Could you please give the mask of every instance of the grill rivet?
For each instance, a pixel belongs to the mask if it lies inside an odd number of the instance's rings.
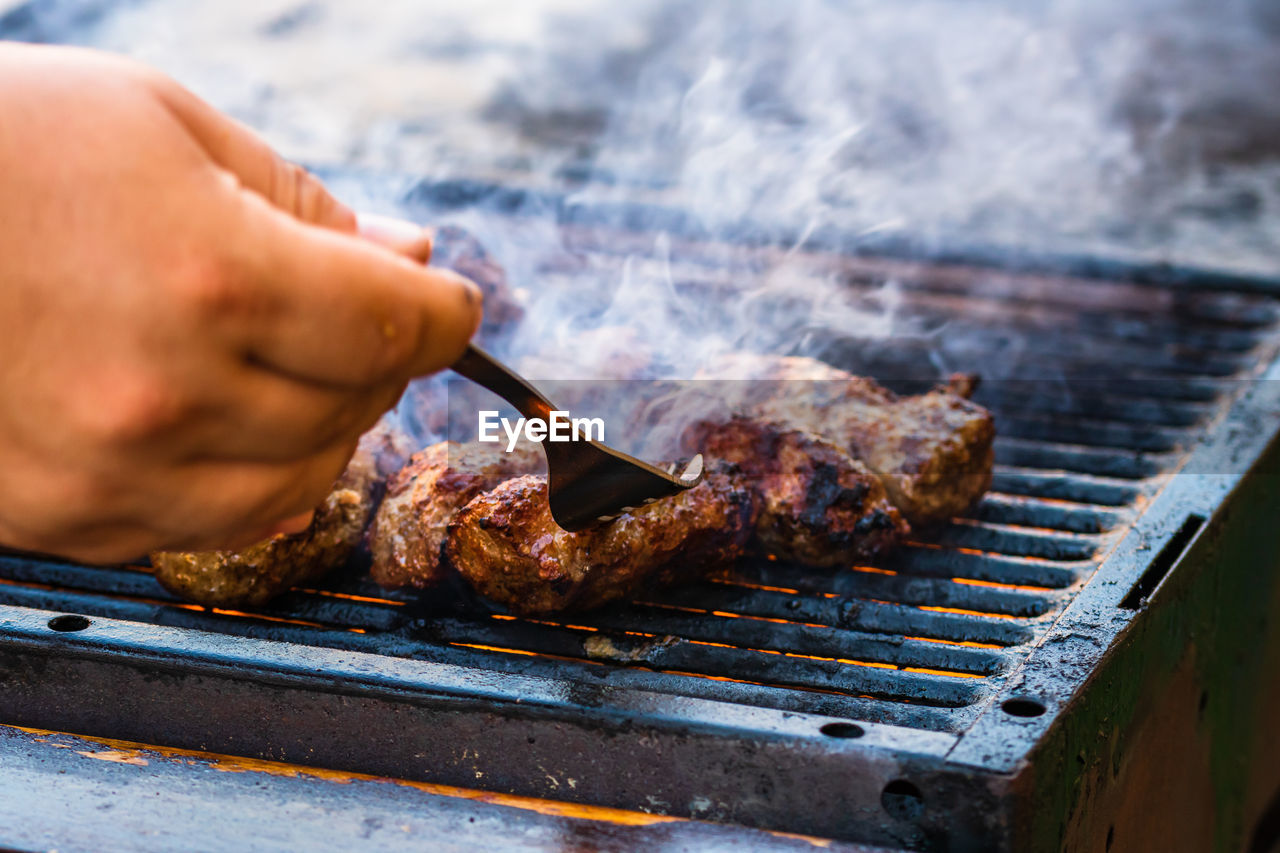
[[[1046,707],[1041,701],[1028,697],[1016,697],[1006,700],[1001,706],[1002,710],[1009,715],[1026,718],[1037,717],[1045,713]]]
[[[84,630],[90,626],[90,620],[81,615],[63,615],[52,618],[47,624],[49,628],[55,631],[62,632],[74,632]]]
[[[841,722],[834,722],[823,725],[820,729],[820,732],[825,735],[838,738],[857,738],[861,737],[865,734],[865,730],[861,727],[853,723]]]
[[[919,788],[913,783],[904,779],[897,779],[888,783],[883,790],[881,797],[882,806],[887,814],[896,819],[904,821],[913,821],[919,818],[923,812],[924,808],[923,796]]]

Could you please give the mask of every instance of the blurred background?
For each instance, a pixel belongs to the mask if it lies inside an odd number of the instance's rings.
[[[0,31],[13,38],[80,43],[126,53],[158,66],[261,132],[286,155],[309,165],[420,179],[475,177],[510,184],[569,187],[589,199],[646,198],[674,202],[709,222],[753,216],[806,229],[837,226],[853,235],[908,235],[916,242],[967,240],[1014,247],[1135,257],[1263,273],[1280,271],[1280,5],[1264,0],[965,0],[794,0],[639,0],[623,4],[593,0],[347,1],[332,0],[52,0],[30,3],[0,0]],[[361,199],[370,182],[355,181],[339,189],[352,203],[386,207],[394,193]]]

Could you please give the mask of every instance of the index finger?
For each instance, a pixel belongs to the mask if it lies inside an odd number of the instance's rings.
[[[170,112],[185,128],[213,161],[272,204],[302,220],[348,233],[355,233],[357,226],[356,214],[335,198],[320,181],[300,166],[285,159],[252,130],[240,122],[222,113],[173,79],[163,75],[151,77],[153,89]]]
[[[452,271],[425,267],[354,236],[303,223],[270,206],[255,193],[238,193],[249,267],[243,287],[252,288],[255,310],[235,313],[235,322],[224,323],[224,331],[251,361],[304,381],[347,387],[361,387],[433,373],[455,362],[480,324],[483,300],[478,286]]]

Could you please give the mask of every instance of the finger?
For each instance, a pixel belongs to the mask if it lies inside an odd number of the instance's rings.
[[[299,462],[280,464],[205,462],[186,466],[178,472],[181,486],[173,500],[155,512],[155,523],[177,544],[169,546],[168,550],[208,550],[228,547],[228,543],[250,544],[263,538],[280,524],[315,509],[325,500],[355,451],[355,442],[345,442]]]
[[[80,562],[97,565],[121,564],[146,557],[162,540],[155,529],[151,525],[123,520],[116,520],[76,526],[65,531],[60,541],[40,550],[47,553],[54,553]]]
[[[311,526],[315,516],[315,510],[310,510],[299,515],[280,521],[270,529],[264,539],[277,534],[290,535],[295,535],[303,532]]]
[[[80,520],[68,520],[49,530],[31,530],[0,524],[0,537],[8,546],[35,553],[41,553],[93,564],[123,563],[144,556],[162,540],[151,525],[123,518],[103,518],[90,521]]]
[[[235,535],[231,538],[224,541],[213,549],[205,547],[198,550],[242,551],[279,535],[289,536],[301,533],[310,527],[316,512],[312,510],[255,531]]]
[[[363,212],[357,214],[358,232],[363,237],[424,265],[429,262],[433,248],[433,236],[430,230],[401,219]]]
[[[306,383],[255,367],[247,367],[233,375],[225,385],[233,396],[215,407],[183,441],[184,458],[250,462],[285,462],[310,456],[334,444],[354,440],[373,426],[384,413],[394,407],[404,392],[405,382],[394,381],[356,390]]]
[[[455,273],[421,266],[364,241],[302,224],[265,206],[251,194],[241,193],[244,244],[250,246],[246,286],[274,307],[249,318],[237,314],[231,333],[243,336],[236,342],[254,362],[299,379],[348,387],[367,386],[433,373],[455,362],[480,324],[483,298],[478,286]]]
[[[157,92],[164,104],[200,145],[214,162],[237,177],[244,186],[263,197],[274,206],[304,222],[348,233],[356,233],[357,225],[355,213],[335,198],[320,181],[303,168],[283,158],[249,128],[219,111],[170,78],[162,77],[154,81]]]
[[[214,162],[237,177],[244,186],[264,197],[274,206],[305,222],[348,233],[359,233],[367,239],[423,264],[428,263],[432,250],[432,238],[429,231],[404,220],[373,214],[356,214],[332,195],[320,180],[300,166],[283,158],[251,129],[217,110],[170,78],[161,78],[156,85],[165,104]]]

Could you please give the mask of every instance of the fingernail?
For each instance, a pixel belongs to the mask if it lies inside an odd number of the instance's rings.
[[[424,263],[429,259],[432,249],[432,233],[421,226],[407,220],[370,213],[357,213],[358,230],[363,237],[400,253],[408,255]]]
[[[384,215],[365,212],[357,212],[357,219],[358,226],[362,234],[371,237],[380,237],[399,242],[406,242],[420,238],[424,233],[424,228],[410,221]]]
[[[469,279],[464,279],[468,302],[473,312],[473,319],[474,323],[472,331],[473,336],[478,331],[483,321],[483,314],[484,296],[482,291],[478,285]]]

